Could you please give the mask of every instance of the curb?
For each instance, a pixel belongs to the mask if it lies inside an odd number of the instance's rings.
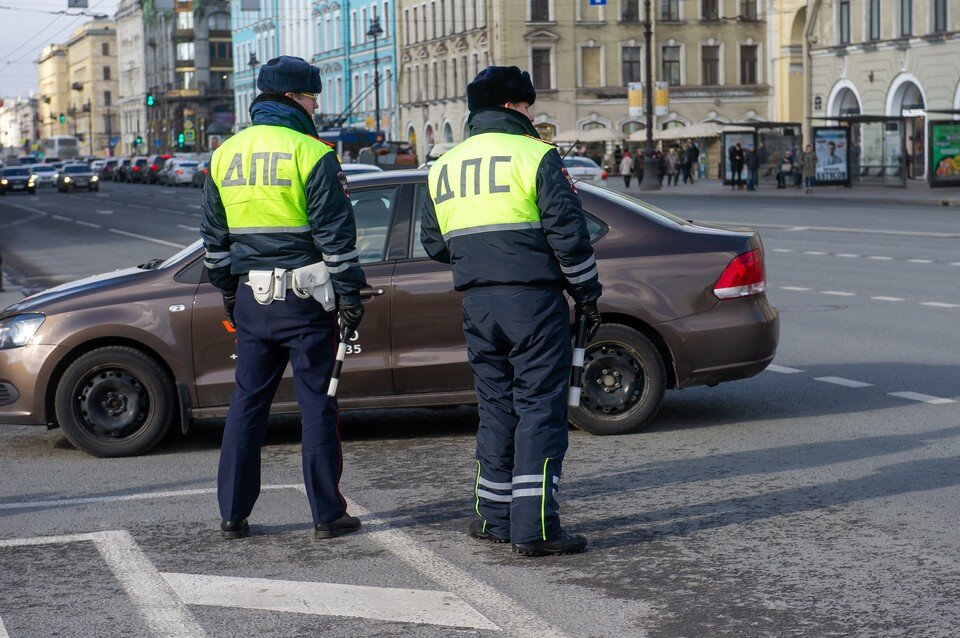
[[[875,204],[913,206],[960,207],[960,198],[946,197],[935,200],[929,199],[889,198],[862,198],[825,195],[821,196],[813,195],[804,197],[801,193],[796,196],[784,195],[771,195],[755,193],[683,193],[676,196],[691,198],[717,198],[745,200],[750,199],[762,199],[768,201],[775,201],[839,203]],[[645,192],[641,191],[638,195],[631,192],[626,194],[642,199],[646,197],[657,197],[657,191]],[[664,195],[671,198],[675,195]]]

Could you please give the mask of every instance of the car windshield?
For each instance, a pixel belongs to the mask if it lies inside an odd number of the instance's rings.
[[[585,184],[578,183],[576,188],[592,195],[616,204],[626,209],[660,219],[664,221],[683,226],[691,226],[690,222],[652,205],[616,191]]]
[[[45,173],[49,172],[51,173],[56,171],[55,167],[51,165],[38,165],[32,168],[34,173]]]
[[[570,158],[563,158],[563,164],[569,168],[599,168],[597,164],[588,158],[576,157],[572,157]]]
[[[169,268],[181,265],[189,258],[193,256],[196,251],[200,249],[201,245],[201,241],[199,239],[185,247],[164,261],[158,268],[162,269]]]
[[[31,173],[29,168],[4,168],[2,172],[3,176],[7,177],[12,176],[27,176]]]
[[[89,170],[86,166],[80,165],[70,165],[63,168],[64,173],[71,174],[88,172]]]

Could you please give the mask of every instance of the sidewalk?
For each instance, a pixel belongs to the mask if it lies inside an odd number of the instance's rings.
[[[777,190],[775,184],[764,184],[756,191],[735,191],[729,186],[724,186],[718,179],[700,180],[693,184],[670,186],[664,185],[659,191],[641,192],[635,179],[631,181],[631,188],[624,189],[622,177],[611,175],[607,183],[609,188],[638,198],[670,196],[749,199],[770,199],[842,203],[847,202],[903,205],[960,206],[960,188],[951,187],[939,188],[930,188],[926,182],[910,181],[906,188],[875,186],[854,186],[850,188],[839,186],[827,186],[815,187],[812,195],[805,195],[802,188],[794,187]]]
[[[0,275],[3,276],[3,289],[0,293],[0,310],[4,309],[13,304],[21,300],[24,296],[19,288],[4,275]]]

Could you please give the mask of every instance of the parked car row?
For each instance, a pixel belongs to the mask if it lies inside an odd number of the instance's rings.
[[[55,186],[62,194],[77,189],[86,189],[90,191],[98,191],[100,178],[86,162],[66,162],[11,166],[7,166],[0,170],[0,196],[20,189],[32,195],[36,194],[39,188],[45,186]]]

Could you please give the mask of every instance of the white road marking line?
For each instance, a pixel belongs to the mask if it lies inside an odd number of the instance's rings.
[[[862,257],[862,255],[856,254],[843,253],[839,253],[835,255],[836,257],[849,258],[857,258]]]
[[[104,531],[82,534],[0,540],[0,548],[9,548],[92,541],[148,626],[151,633],[159,638],[202,638],[207,635],[196,622],[187,608],[126,531]]]
[[[54,214],[50,214],[51,218],[61,221],[65,221],[70,222],[74,220],[71,218],[66,217]]]
[[[848,379],[839,377],[827,376],[825,377],[819,377],[814,379],[814,380],[843,386],[853,388],[871,387],[873,384]]]
[[[130,207],[135,208],[145,209],[149,210],[153,208],[154,207],[138,204],[129,204]]]
[[[777,229],[788,231],[795,231],[799,230],[825,232],[842,233],[887,235],[921,237],[952,238],[960,238],[960,233],[947,233],[920,231],[907,231],[841,227],[823,227],[813,226],[805,227],[771,224],[760,222],[745,222],[740,220],[722,222],[751,227]]]
[[[190,215],[198,218],[202,218],[202,216],[203,215],[194,213]]]
[[[457,595],[479,609],[487,608],[497,610],[499,624],[505,634],[518,638],[541,638],[546,635],[555,638],[564,638],[566,635],[495,588],[469,574],[431,551],[400,530],[392,527],[385,521],[376,517],[368,510],[347,499],[350,512],[364,519],[364,523],[376,530],[365,534],[372,540],[379,543],[410,566],[448,591]],[[644,638],[647,633],[634,631],[637,638]],[[305,494],[305,488],[301,485],[298,490]]]
[[[76,224],[92,228],[103,228],[103,226],[98,224],[79,220],[74,221]]]
[[[888,393],[889,396],[892,396],[932,404],[944,404],[955,403],[956,401],[952,399],[937,397],[920,393],[905,391],[907,392],[896,392]]]
[[[818,251],[804,251],[804,254],[810,255],[821,256],[826,255],[829,253]]]
[[[218,490],[213,487],[171,491],[146,492],[113,496],[87,497],[4,503],[0,503],[0,510],[61,507],[99,503],[146,500],[210,494],[215,494]],[[260,490],[298,489],[298,485],[293,484],[263,485]]]
[[[782,286],[780,287],[782,290],[797,291],[808,291],[811,289],[810,288],[794,286]]]
[[[866,258],[874,260],[880,260],[887,261],[894,260],[894,258],[889,256],[869,256]]]
[[[943,302],[937,302],[931,301],[929,302],[920,302],[920,305],[924,306],[942,308],[956,308],[960,307],[960,304],[947,303]]]
[[[960,262],[951,262],[950,265],[953,266],[960,266]]]
[[[792,231],[804,231],[809,230],[809,227],[796,226],[794,227],[788,227],[783,230]]]
[[[904,301],[904,298],[888,296],[871,296],[870,299],[882,301],[895,302]]]
[[[791,249],[775,248],[774,247],[773,252],[787,253],[791,253],[795,252],[795,251]]]
[[[185,245],[175,243],[129,232],[116,229],[108,229],[110,232],[159,244],[176,248],[185,248]]]
[[[500,629],[456,595],[441,591],[361,586],[344,584],[172,573],[160,574],[186,604],[349,617],[489,630]]]
[[[109,215],[114,213],[114,211],[112,210],[98,210],[97,212],[100,214],[105,215]]]
[[[191,226],[183,225],[178,224],[177,227],[183,229],[190,231],[199,231],[199,228],[195,226]]]
[[[0,638],[9,638],[9,636],[7,632],[3,623],[2,618],[0,618]]]
[[[803,370],[794,368],[771,364],[767,366],[766,370],[777,373],[788,374],[800,373],[804,372]]]
[[[819,291],[823,294],[827,295],[847,297],[851,296],[855,296],[855,293],[842,291],[831,291]]]
[[[914,258],[905,260],[909,263],[929,264],[934,263],[934,260],[926,259],[917,259]]]

